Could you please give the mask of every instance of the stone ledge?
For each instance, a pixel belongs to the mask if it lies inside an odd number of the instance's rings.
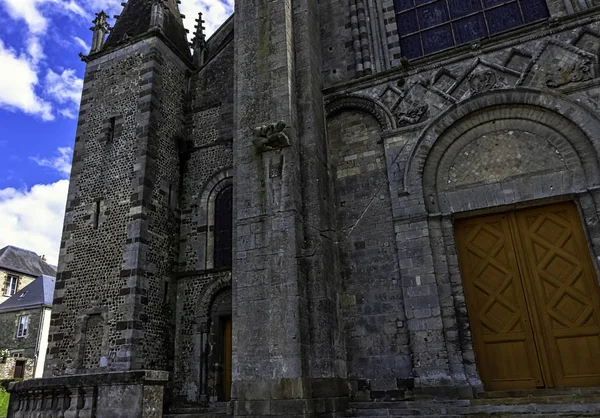
[[[163,385],[167,383],[169,378],[169,372],[164,371],[138,370],[140,371],[113,372],[98,374],[86,374],[63,376],[47,378],[33,379],[20,382],[12,382],[9,386],[9,392],[17,391],[25,391],[35,389],[45,389],[69,387],[80,387],[103,386],[141,384],[148,385]]]

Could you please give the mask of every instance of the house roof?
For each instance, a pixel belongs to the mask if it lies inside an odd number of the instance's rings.
[[[47,275],[41,275],[36,279],[0,305],[0,313],[5,312],[19,310],[44,306],[51,307],[53,302],[53,298],[55,283],[55,278]]]
[[[6,246],[0,250],[0,269],[5,269],[29,275],[35,277],[42,275],[55,276],[56,274],[56,269],[45,261],[38,255],[35,252],[12,246]]]

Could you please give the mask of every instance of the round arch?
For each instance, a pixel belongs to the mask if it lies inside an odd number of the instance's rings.
[[[341,96],[330,100],[325,104],[326,114],[328,119],[343,111],[350,110],[357,110],[365,112],[371,115],[377,120],[383,131],[390,130],[396,128],[396,122],[390,110],[381,102],[370,97],[354,95],[350,95],[346,96]]]
[[[449,168],[453,156],[478,137],[503,126],[511,129],[517,127],[536,131],[538,135],[545,137],[564,158],[566,170],[573,174],[573,182],[569,190],[553,190],[554,195],[592,187],[600,184],[600,165],[597,158],[600,153],[600,120],[581,105],[565,98],[545,94],[541,91],[521,88],[513,90],[500,90],[478,95],[451,108],[429,124],[410,151],[404,175],[404,184],[407,192],[417,196],[422,192],[428,213],[451,212],[474,209],[467,204],[460,205],[449,201],[448,196],[440,196],[442,173]],[[476,193],[491,193],[480,187]],[[463,193],[463,203],[470,198]]]
[[[231,289],[232,283],[231,274],[224,274],[217,278],[211,283],[207,287],[204,291],[196,310],[197,323],[201,326],[206,326],[210,315],[210,310],[216,296],[227,289]]]

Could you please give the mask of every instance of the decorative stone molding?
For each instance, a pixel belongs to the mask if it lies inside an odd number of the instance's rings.
[[[504,83],[499,80],[498,76],[493,70],[487,70],[482,72],[476,73],[472,73],[468,76],[468,80],[472,94],[476,94],[500,88],[505,87]]]
[[[286,131],[288,127],[286,123],[280,120],[279,122],[261,126],[254,129],[253,133],[254,137],[253,143],[260,152],[265,152],[273,150],[285,148],[291,145],[289,136]]]
[[[412,109],[407,112],[400,112],[396,113],[398,127],[417,124],[422,121],[422,120],[427,113],[429,109],[429,104],[423,104],[425,105],[418,106]]]
[[[363,96],[350,95],[334,98],[326,102],[326,112],[328,119],[343,111],[350,110],[355,110],[362,111],[371,115],[378,121],[383,131],[387,131],[396,127],[395,119],[391,111],[379,101],[372,98]]]
[[[196,314],[197,322],[200,327],[202,323],[206,324],[210,315],[210,311],[214,298],[221,292],[226,289],[231,288],[232,284],[232,280],[231,275],[227,274],[218,278],[210,284],[207,287],[203,292],[203,295],[197,307]]]
[[[593,78],[592,63],[588,60],[583,60],[581,61],[573,62],[565,68],[559,67],[556,68],[547,74],[546,85],[551,88],[558,88],[571,83],[583,82]]]

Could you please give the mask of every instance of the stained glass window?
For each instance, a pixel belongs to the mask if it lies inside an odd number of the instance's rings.
[[[395,0],[395,7],[402,54],[409,59],[413,59],[448,49],[454,46],[465,44],[511,30],[520,26],[548,18],[549,12],[545,0]]]
[[[214,267],[227,267],[232,265],[232,257],[233,207],[233,187],[227,187],[219,193],[216,199],[215,206],[214,244]]]

